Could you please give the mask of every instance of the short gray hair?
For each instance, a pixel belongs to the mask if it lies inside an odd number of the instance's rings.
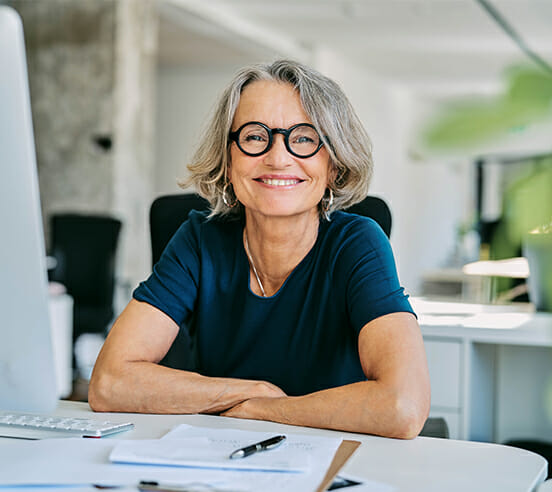
[[[259,64],[244,68],[238,72],[222,94],[204,134],[188,168],[191,174],[187,179],[180,183],[181,187],[194,186],[200,195],[211,203],[211,215],[240,213],[243,208],[241,204],[233,208],[226,207],[223,200],[223,191],[227,181],[231,142],[229,136],[242,91],[249,83],[265,80],[291,84],[299,94],[303,108],[324,141],[336,176],[330,187],[335,197],[330,211],[346,208],[366,198],[373,170],[371,142],[361,122],[341,88],[333,81],[317,71],[297,62],[286,60],[279,60],[269,64]]]

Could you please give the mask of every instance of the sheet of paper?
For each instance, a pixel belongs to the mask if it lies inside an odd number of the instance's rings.
[[[286,442],[276,449],[259,453],[241,460],[230,460],[226,457],[225,461],[244,461],[256,458],[261,463],[270,463],[275,461],[276,457],[282,455],[282,461],[286,458],[293,468],[293,463],[301,464],[307,459],[309,464],[309,475],[314,476],[320,476],[320,483],[332,461],[336,451],[343,439],[328,437],[286,433]],[[160,441],[169,441],[202,437],[208,439],[216,446],[220,446],[228,456],[233,450],[258,442],[273,436],[275,433],[248,431],[233,429],[217,429],[181,424],[170,431]]]
[[[310,472],[298,473],[268,472],[199,468],[187,468],[170,466],[115,464],[109,462],[109,456],[115,446],[124,441],[115,439],[55,439],[35,441],[0,440],[0,487],[31,485],[78,485],[95,484],[125,486],[134,486],[141,480],[157,482],[170,485],[179,485],[200,484],[221,490],[231,490],[235,492],[257,492],[261,490],[268,492],[308,492],[316,489],[331,461],[340,440],[336,439],[334,449],[327,447],[323,453],[317,447],[318,436],[301,436],[302,440],[297,444],[314,452]],[[191,432],[203,432],[194,426]],[[175,429],[180,433],[186,429]]]
[[[331,460],[342,440],[337,438],[287,433],[285,441],[275,449],[257,453],[242,459],[230,460],[229,456],[233,451],[275,436],[274,432],[261,432],[232,429],[215,429],[182,424],[173,429],[160,440],[148,451],[148,443],[134,445],[129,441],[123,445],[128,452],[134,448],[141,458],[146,458],[148,454],[155,455],[156,462],[161,462],[168,457],[172,464],[183,464],[193,466],[213,466],[222,468],[239,469],[272,470],[295,472],[305,472],[310,470],[317,462]]]
[[[309,454],[304,453],[298,453],[291,442],[285,442],[275,449],[269,451],[259,452],[242,459],[230,459],[229,456],[232,451],[263,439],[255,441],[249,440],[197,437],[180,439],[154,440],[132,440],[120,442],[113,450],[109,458],[112,463],[120,463],[150,464],[221,469],[296,472],[307,472],[310,468]]]

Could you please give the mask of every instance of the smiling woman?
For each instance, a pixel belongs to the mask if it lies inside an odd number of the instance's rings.
[[[339,211],[365,198],[372,169],[369,139],[344,94],[335,83],[308,67],[286,60],[241,70],[225,91],[190,167],[190,181],[211,204],[211,214],[192,213],[172,239],[150,277],[135,290],[134,297],[113,327],[98,359],[90,384],[89,401],[94,410],[163,413],[210,413],[406,438],[416,437],[428,416],[430,391],[426,359],[420,330],[407,296],[398,280],[391,247],[383,231],[370,219]],[[159,366],[180,330],[187,330],[193,340],[196,365],[193,372]]]

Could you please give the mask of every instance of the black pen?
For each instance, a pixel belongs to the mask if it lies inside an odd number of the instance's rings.
[[[287,437],[283,435],[278,435],[273,437],[255,444],[239,449],[231,453],[229,458],[234,459],[243,458],[255,453],[258,452],[272,449],[280,445]]]

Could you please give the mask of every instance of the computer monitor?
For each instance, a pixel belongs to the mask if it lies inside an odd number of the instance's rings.
[[[0,410],[39,412],[50,412],[55,408],[57,399],[54,361],[49,320],[47,275],[36,162],[30,105],[30,101],[22,23],[16,11],[6,6],[0,6],[0,232]]]

